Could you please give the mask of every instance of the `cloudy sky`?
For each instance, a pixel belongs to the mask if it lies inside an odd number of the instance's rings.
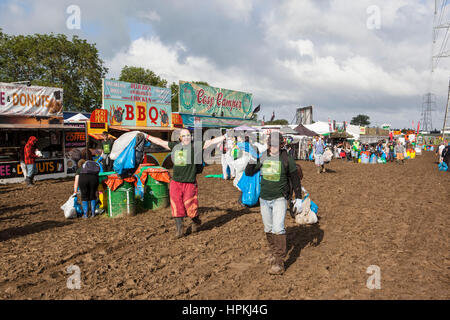
[[[395,127],[410,127],[421,119],[422,95],[430,91],[436,94],[436,111],[432,113],[433,127],[442,128],[450,74],[450,58],[440,60],[436,69],[431,74],[431,55],[440,49],[446,30],[441,31],[434,45],[432,39],[435,0],[306,0],[271,1],[267,0],[206,0],[202,1],[176,0],[147,1],[65,0],[0,0],[0,27],[7,34],[63,33],[69,36],[76,35],[96,44],[109,71],[108,77],[117,77],[124,65],[145,67],[171,82],[182,80],[206,81],[212,86],[252,93],[255,106],[261,104],[266,121],[274,111],[278,119],[294,120],[297,107],[313,105],[314,120],[350,121],[356,114],[368,114],[373,124],[391,123]],[[67,22],[74,21],[67,12],[73,4],[80,9],[80,29],[68,29]],[[438,13],[443,11],[442,23],[450,21],[450,15],[442,7],[448,1],[438,0]]]

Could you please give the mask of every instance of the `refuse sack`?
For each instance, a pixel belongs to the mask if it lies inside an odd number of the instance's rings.
[[[146,134],[136,131],[134,136],[122,150],[120,154],[114,159],[110,155],[110,160],[114,160],[113,168],[114,170],[120,177],[125,178],[132,177],[138,167],[144,159],[144,148],[149,146],[152,144],[145,139]],[[113,146],[113,151],[116,151],[115,147],[118,141],[121,146],[124,142],[118,140],[122,138],[122,135],[115,143]]]
[[[309,160],[312,161],[314,160],[314,156],[312,151],[309,156]]]
[[[144,185],[140,179],[138,175],[135,174],[136,180],[137,181],[135,189],[135,196],[140,199],[143,200],[144,198]]]
[[[439,171],[448,171],[448,167],[446,163],[445,162],[441,162],[438,167]]]
[[[81,217],[84,214],[83,209],[81,205],[78,201],[77,195],[76,197],[75,195],[74,202],[74,206],[76,210],[77,217]]]
[[[260,170],[252,176],[247,176],[244,171],[241,178],[238,183],[238,187],[242,192],[241,202],[245,205],[250,207],[255,206],[258,202],[260,194]]]
[[[370,158],[370,164],[376,164],[377,162],[377,156],[374,154],[372,154]]]
[[[302,209],[301,213],[300,213],[295,216],[295,220],[297,224],[303,225],[308,224],[313,224],[318,222],[317,214],[318,210],[318,206],[313,202],[311,200],[309,196],[309,194],[307,194],[302,201]]]
[[[72,219],[77,217],[77,212],[74,204],[75,204],[74,200],[76,200],[76,195],[71,195],[67,201],[61,206],[61,208],[64,212],[64,215],[66,219]]]
[[[114,143],[111,152],[109,156],[111,160],[116,160],[123,151],[137,135],[142,132],[136,131],[132,131],[124,134],[119,137]]]
[[[135,154],[136,136],[121,153],[116,159],[114,163],[114,170],[117,174],[121,175],[123,173],[124,169],[131,169],[135,167]]]

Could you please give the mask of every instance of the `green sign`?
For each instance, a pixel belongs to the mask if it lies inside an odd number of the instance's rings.
[[[197,84],[190,82],[180,81],[179,100],[179,113],[186,113],[221,117],[240,118],[245,119],[252,111],[252,94],[241,92],[218,88]]]

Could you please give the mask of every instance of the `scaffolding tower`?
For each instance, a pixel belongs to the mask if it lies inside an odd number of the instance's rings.
[[[448,96],[445,113],[444,117],[444,121],[442,133],[442,138],[444,142],[445,140],[445,135],[449,135],[450,137],[450,115],[449,111],[450,93],[450,80],[449,83],[449,91]]]
[[[429,132],[433,130],[432,123],[432,117],[431,112],[435,110],[436,103],[435,96],[435,95],[431,93],[426,93],[423,97],[421,120],[422,131]]]

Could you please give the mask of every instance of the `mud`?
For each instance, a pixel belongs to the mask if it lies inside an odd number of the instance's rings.
[[[333,160],[325,174],[317,174],[313,163],[300,161],[304,174],[303,184],[319,207],[320,224],[298,227],[288,215],[286,222],[289,251],[286,258],[286,273],[282,276],[269,276],[264,254],[267,249],[259,208],[243,209],[237,203],[238,193],[231,182],[203,176],[222,172],[219,165],[207,167],[199,180],[200,213],[203,224],[199,232],[174,241],[175,225],[170,216],[170,208],[142,213],[130,218],[112,219],[102,216],[87,220],[66,220],[60,207],[71,193],[73,185],[71,179],[41,181],[31,188],[21,184],[0,186],[0,299],[371,299],[450,299],[449,229],[450,174],[437,170],[435,153],[426,152],[403,165],[365,165]],[[381,289],[368,289],[366,285],[368,277],[367,268],[372,265],[379,266],[381,273]],[[67,289],[68,269],[71,265],[79,266],[81,274],[81,290]]]

